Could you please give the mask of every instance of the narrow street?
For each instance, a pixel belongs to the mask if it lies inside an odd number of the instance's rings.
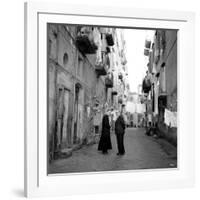
[[[142,169],[172,168],[175,168],[177,165],[177,159],[176,148],[164,140],[162,139],[157,139],[153,137],[144,135],[146,129],[140,128],[127,128],[124,141],[126,153],[124,156],[116,156],[117,150],[116,143],[116,139],[114,134],[111,135],[112,144],[112,148],[107,155],[103,155],[101,152],[97,151],[98,144],[88,146],[84,146],[83,148],[73,152],[72,156],[68,158],[53,161],[49,167],[49,173],[61,173],[84,172],[104,171],[119,170]]]

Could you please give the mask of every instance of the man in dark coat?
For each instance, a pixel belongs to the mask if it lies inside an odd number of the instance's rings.
[[[115,123],[115,131],[117,142],[118,151],[117,155],[123,155],[125,154],[124,143],[124,139],[125,127],[125,123],[124,118],[122,114],[122,112],[117,119]]]
[[[103,117],[102,124],[102,131],[98,147],[99,152],[100,151],[102,151],[103,154],[107,154],[108,153],[107,150],[112,149],[112,147],[110,135],[110,128],[109,117],[106,113]]]

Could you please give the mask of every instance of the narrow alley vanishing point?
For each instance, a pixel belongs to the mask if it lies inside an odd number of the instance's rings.
[[[48,141],[47,149],[48,155],[48,174],[55,173],[84,172],[138,169],[177,168],[177,162],[177,50],[177,30],[142,30],[110,27],[58,24],[50,23],[47,27],[47,65],[48,81],[47,96],[48,108],[47,106],[48,125],[47,129]],[[102,155],[102,153],[97,151],[97,145],[102,133],[102,119],[105,114],[109,114],[109,125],[111,129],[112,150],[109,151],[108,155]],[[115,122],[120,113],[122,114],[127,127],[124,140],[126,152],[125,156],[117,156],[116,139],[114,134],[115,126]],[[139,53],[139,56],[134,54],[135,51]],[[151,38],[147,33],[151,32]],[[138,40],[141,43],[137,46]]]

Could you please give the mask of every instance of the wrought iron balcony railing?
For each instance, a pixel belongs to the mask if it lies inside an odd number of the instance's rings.
[[[149,92],[151,89],[151,83],[150,79],[144,79],[142,85],[142,89],[144,93],[149,93]]]
[[[109,46],[113,46],[114,44],[114,40],[112,34],[106,34],[106,39],[107,43]]]
[[[94,36],[92,30],[89,29],[91,28],[81,27],[78,32],[76,38],[76,45],[79,50],[84,54],[95,54],[98,48],[96,44],[94,42]]]
[[[122,80],[123,80],[123,75],[120,73],[118,76],[119,79]]]
[[[107,76],[105,79],[105,86],[108,88],[112,88],[113,86],[113,77],[111,76]]]
[[[106,66],[104,63],[97,63],[99,64],[95,64],[95,70],[98,76],[103,76],[107,75],[107,71]]]
[[[145,56],[149,56],[149,49],[144,49],[144,54]]]
[[[145,48],[150,49],[151,45],[151,41],[149,40],[145,40]]]
[[[115,87],[112,91],[112,94],[113,96],[118,94],[118,93],[116,88]]]

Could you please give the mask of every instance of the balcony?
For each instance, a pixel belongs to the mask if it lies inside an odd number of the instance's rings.
[[[126,65],[127,64],[127,60],[125,56],[125,54],[121,59],[121,63],[122,65]]]
[[[113,96],[118,94],[117,90],[115,89],[113,89],[112,94]]]
[[[151,74],[152,73],[153,67],[152,63],[148,62],[147,64],[148,70]]]
[[[123,78],[123,75],[120,73],[118,76],[118,77],[122,82]]]
[[[98,76],[103,76],[107,75],[108,68],[110,64],[110,62],[109,58],[104,51],[103,53],[102,51],[101,55],[101,59],[100,57],[98,61],[97,59],[95,66],[95,70]]]
[[[121,97],[118,99],[118,103],[121,104],[123,103],[123,101]]]
[[[110,74],[110,76],[107,76],[105,79],[105,86],[108,88],[112,88],[113,86],[113,78]]]
[[[160,50],[159,49],[155,49],[154,54],[154,63],[157,64],[160,58]]]
[[[145,40],[145,48],[150,49],[151,45],[151,41],[149,40]]]
[[[144,54],[145,56],[149,56],[149,49],[144,49]]]
[[[151,89],[151,83],[150,79],[145,78],[143,81],[142,85],[142,89],[144,93],[149,93],[149,92]]]
[[[113,46],[114,44],[114,42],[112,34],[106,34],[106,39],[108,46]]]
[[[107,69],[105,64],[101,63],[95,65],[95,70],[98,76],[103,76],[107,75]]]
[[[111,52],[111,51],[109,47],[106,47],[106,52],[107,54]]]
[[[95,54],[98,48],[96,44],[94,42],[94,38],[92,30],[91,30],[88,28],[82,27],[77,34],[76,39],[76,45],[80,52],[82,52],[84,54]]]

